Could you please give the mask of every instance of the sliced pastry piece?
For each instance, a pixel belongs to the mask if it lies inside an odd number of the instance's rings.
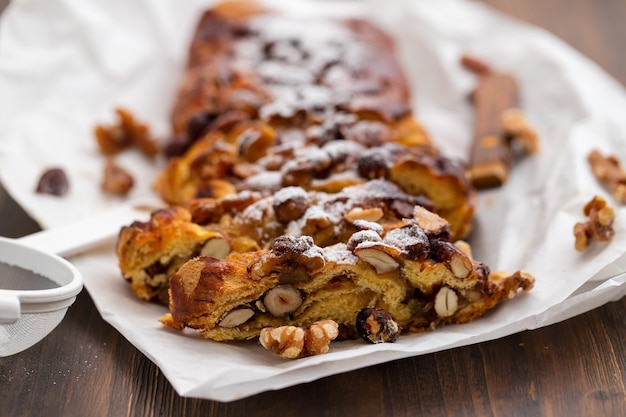
[[[365,307],[379,307],[393,315],[403,329],[416,332],[450,323],[465,323],[477,318],[497,304],[533,287],[534,279],[530,274],[520,271],[513,274],[490,273],[488,267],[474,260],[446,238],[444,220],[426,210],[417,210],[414,217],[390,228],[366,227],[353,233],[348,242],[320,247],[308,236],[282,236],[275,239],[269,249],[245,253],[233,252],[224,259],[205,257],[192,258],[170,277],[170,313],[161,318],[162,323],[177,329],[188,327],[199,330],[203,337],[219,341],[257,338],[263,328],[291,325],[305,328],[320,320],[332,320],[339,324],[339,338],[356,338],[356,315]]]
[[[167,277],[191,257],[203,255],[219,258],[225,257],[232,251],[245,252],[268,248],[275,238],[286,234],[294,236],[310,236],[316,244],[323,247],[342,242],[346,243],[355,232],[366,227],[376,227],[382,230],[402,224],[403,219],[413,218],[415,210],[432,206],[429,200],[402,192],[394,183],[382,180],[373,180],[366,183],[348,187],[337,193],[306,191],[300,187],[285,187],[267,198],[256,192],[242,192],[219,199],[194,199],[181,206],[174,206],[156,211],[147,222],[135,222],[120,229],[117,245],[118,264],[123,276],[130,282],[136,295],[147,300],[158,298],[167,305]],[[446,227],[445,234],[450,235]]]

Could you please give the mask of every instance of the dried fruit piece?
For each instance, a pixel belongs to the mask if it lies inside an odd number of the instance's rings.
[[[37,193],[54,195],[57,196],[63,196],[69,191],[69,182],[66,174],[64,170],[60,168],[50,168],[43,172],[38,182],[36,189]]]
[[[401,327],[392,314],[381,308],[364,308],[357,313],[356,324],[356,328],[359,335],[363,340],[373,343],[395,342],[401,333]]]

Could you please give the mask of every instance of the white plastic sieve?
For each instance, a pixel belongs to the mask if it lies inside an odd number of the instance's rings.
[[[45,337],[61,322],[67,310],[83,287],[83,281],[80,272],[69,262],[58,255],[66,256],[110,242],[116,238],[121,226],[148,216],[149,212],[159,207],[153,203],[127,204],[72,224],[39,232],[17,240],[0,237],[0,357],[9,356],[27,349]]]
[[[80,272],[70,263],[61,257],[32,248],[10,239],[0,238],[0,356],[8,356],[26,349],[41,340],[55,328],[63,318],[67,310],[83,287],[83,281]],[[51,281],[51,288],[41,289],[41,281],[22,289],[5,289],[17,287],[8,285],[10,280],[15,281],[14,276],[17,271],[28,271],[32,274]]]

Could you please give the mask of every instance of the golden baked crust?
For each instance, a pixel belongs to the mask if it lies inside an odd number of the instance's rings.
[[[345,242],[358,230],[375,221],[382,229],[402,224],[403,219],[413,217],[416,207],[431,206],[430,202],[425,198],[404,193],[393,183],[381,180],[373,180],[366,183],[348,187],[337,193],[306,191],[300,187],[286,187],[268,197],[256,192],[243,192],[218,199],[194,199],[181,206],[174,206],[154,212],[148,222],[136,222],[121,229],[117,245],[118,264],[123,276],[131,283],[134,291],[139,297],[148,300],[158,298],[167,305],[167,277],[191,257],[202,255],[223,258],[232,251],[245,252],[267,249],[277,237],[288,234],[294,236],[310,236],[317,245],[324,246]],[[441,227],[441,233],[449,235],[447,223]]]
[[[309,190],[332,192],[376,178],[386,178],[399,184],[405,191],[432,199],[435,210],[451,222],[451,234],[460,238],[469,232],[474,209],[474,193],[465,175],[465,166],[441,156],[411,111],[409,87],[395,56],[393,41],[373,25],[363,20],[287,16],[264,9],[250,2],[228,2],[206,12],[199,21],[190,48],[187,66],[172,112],[174,138],[168,146],[170,158],[154,185],[167,203],[181,204],[194,198],[217,198],[243,190],[256,190],[269,194],[285,186],[299,186]]]
[[[306,328],[318,320],[332,320],[339,324],[340,338],[355,338],[357,333],[355,326],[358,311],[367,307],[382,308],[393,315],[403,328],[417,332],[447,323],[464,323],[474,319],[504,300],[515,297],[522,290],[531,290],[535,278],[522,271],[509,275],[498,273],[491,274],[486,266],[471,259],[439,234],[419,228],[416,221],[406,221],[403,225],[384,230],[374,228],[357,231],[346,244],[341,243],[321,248],[309,236],[284,236],[275,240],[270,249],[242,254],[235,251],[222,260],[209,257],[196,257],[184,264],[170,279],[170,313],[160,319],[164,324],[179,329],[186,327],[200,330],[201,336],[219,341],[256,338],[263,328],[290,325]],[[296,274],[294,264],[300,270]]]

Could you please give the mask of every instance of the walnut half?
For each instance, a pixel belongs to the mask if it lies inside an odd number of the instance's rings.
[[[273,350],[273,352],[286,359],[294,359],[314,355],[322,354],[328,352],[330,342],[338,336],[338,324],[332,320],[323,320],[314,323],[307,329],[294,326],[282,326],[274,328],[269,327],[261,330],[259,341],[264,348]]]

